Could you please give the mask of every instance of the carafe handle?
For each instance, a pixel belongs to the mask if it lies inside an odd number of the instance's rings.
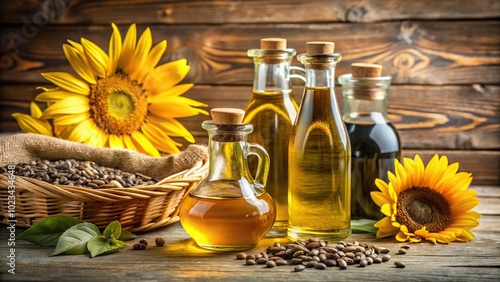
[[[297,78],[303,81],[304,82],[306,82],[305,71],[305,69],[301,67],[295,66],[290,66],[290,71],[297,71],[301,73],[302,74],[296,73],[290,74],[290,78]]]
[[[260,188],[264,189],[265,188],[268,176],[270,164],[270,158],[266,150],[262,146],[257,144],[249,143],[248,146],[248,154],[257,156],[258,160],[258,163],[256,171],[255,179],[255,185]]]

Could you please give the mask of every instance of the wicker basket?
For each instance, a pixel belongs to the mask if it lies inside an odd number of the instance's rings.
[[[16,226],[23,227],[28,227],[48,217],[58,215],[66,215],[96,224],[100,228],[105,228],[111,221],[118,220],[124,229],[133,232],[142,232],[165,226],[178,221],[179,205],[184,195],[204,177],[208,170],[208,162],[199,160],[193,167],[170,176],[153,185],[121,188],[94,189],[63,185],[55,185],[35,179],[16,175],[14,181],[15,211]],[[10,219],[9,214],[9,196],[12,196],[7,188],[9,184],[9,174],[0,174],[0,212],[1,222],[8,224]]]

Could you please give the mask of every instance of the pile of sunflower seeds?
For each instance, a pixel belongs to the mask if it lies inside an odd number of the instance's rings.
[[[304,241],[298,241],[294,243],[282,245],[277,241],[265,251],[255,254],[237,253],[236,259],[241,260],[245,260],[246,265],[264,265],[270,268],[277,266],[290,265],[294,265],[294,272],[302,271],[306,268],[312,268],[322,270],[327,268],[336,266],[342,269],[346,269],[350,265],[358,265],[358,267],[365,267],[369,265],[386,262],[391,260],[390,249],[356,241],[347,243],[343,241],[334,244],[330,244],[322,240],[314,238]],[[401,262],[395,262],[396,268],[404,268],[405,264]],[[398,254],[403,254],[402,250],[408,249],[409,245],[402,246]]]
[[[131,173],[112,168],[97,165],[96,163],[89,161],[80,161],[72,159],[60,160],[56,161],[42,160],[31,161],[30,163],[20,163],[15,166],[14,175],[33,178],[53,184],[58,185],[67,185],[98,189],[101,188],[122,188],[143,185],[151,185],[156,183],[160,180],[138,173]],[[0,173],[7,173],[7,167],[0,167]]]

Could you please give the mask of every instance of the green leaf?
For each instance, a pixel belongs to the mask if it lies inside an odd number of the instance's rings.
[[[52,255],[67,254],[83,254],[87,252],[87,244],[89,240],[96,236],[100,236],[100,232],[98,228],[94,224],[90,223],[84,222],[71,227],[62,234]]]
[[[351,220],[351,227],[352,233],[367,233],[374,234],[377,232],[377,228],[373,225],[378,221],[367,219],[359,219],[357,220]]]
[[[118,220],[117,222],[116,220],[112,222],[105,228],[103,235],[108,239],[110,239],[112,235],[113,236],[116,238],[120,238],[122,231],[121,225]]]
[[[119,238],[118,238],[119,240],[126,241],[131,240],[136,238],[136,235],[132,233],[131,232],[126,230],[122,230],[122,232]]]
[[[116,239],[112,234],[109,240],[100,236],[96,236],[90,239],[87,244],[87,247],[91,254],[91,257],[95,257],[101,255],[113,253],[118,251],[122,249],[128,248],[128,245],[121,241]]]
[[[45,247],[51,247],[56,246],[58,241],[60,237],[66,230],[75,225],[83,222],[82,220],[76,219],[72,217],[64,216],[53,216],[35,224],[24,232],[17,236],[17,239],[26,241]]]

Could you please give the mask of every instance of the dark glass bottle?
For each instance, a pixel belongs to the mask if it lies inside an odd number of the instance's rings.
[[[305,65],[306,81],[304,93],[299,109],[298,117],[294,126],[289,144],[289,218],[288,237],[293,240],[305,240],[314,237],[326,240],[344,239],[350,235],[350,163],[351,155],[348,134],[342,120],[334,92],[334,83],[335,67],[341,56],[333,52],[333,42],[307,42],[307,53],[298,55],[298,60]]]
[[[261,43],[261,49],[248,49],[248,56],[252,57],[255,65],[252,96],[245,110],[246,114],[244,119],[245,123],[253,124],[255,131],[248,137],[248,141],[264,146],[270,157],[270,167],[266,190],[275,201],[277,210],[276,220],[267,237],[285,237],[288,222],[288,143],[293,123],[296,118],[298,106],[293,96],[290,78],[290,64],[296,53],[295,49],[286,48],[286,39],[280,38],[262,38]],[[254,161],[249,161],[251,169],[256,166]]]
[[[351,214],[353,219],[380,219],[384,216],[380,211],[380,207],[375,204],[370,195],[370,191],[379,191],[375,184],[375,179],[379,178],[387,181],[387,171],[394,171],[394,160],[401,158],[401,142],[396,129],[387,116],[387,98],[391,80],[391,76],[381,76],[381,65],[361,64],[352,64],[352,74],[341,75],[338,79],[343,88],[344,106],[343,118],[350,136],[352,157],[351,170],[352,179],[351,186]]]

